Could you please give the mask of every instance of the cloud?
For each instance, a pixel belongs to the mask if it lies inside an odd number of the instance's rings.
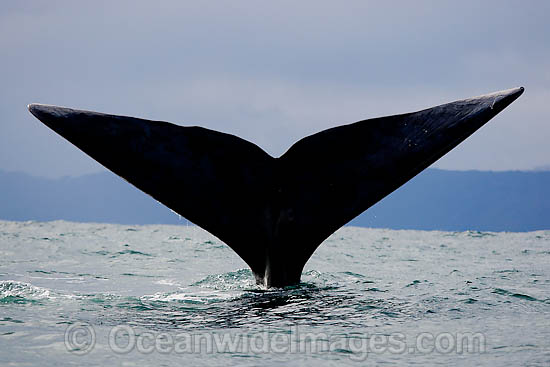
[[[167,1],[156,3],[142,1],[90,2],[55,1],[45,2],[9,2],[0,6],[0,46],[4,51],[0,64],[0,75],[4,86],[0,90],[0,168],[52,176],[98,171],[98,165],[32,119],[23,106],[31,102],[41,102],[204,126],[236,134],[257,143],[271,154],[280,155],[298,138],[328,127],[376,116],[407,112],[462,98],[521,85],[526,87],[526,94],[480,131],[437,164],[444,168],[523,169],[546,164],[550,148],[543,137],[549,136],[547,100],[550,78],[547,16],[550,4],[544,1],[512,4],[493,1],[481,2],[381,2],[358,1],[342,3],[315,1],[205,3],[201,2]]]

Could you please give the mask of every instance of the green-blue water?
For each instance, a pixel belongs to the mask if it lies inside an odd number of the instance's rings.
[[[334,366],[375,364],[462,365],[516,366],[521,365],[550,365],[550,231],[506,233],[402,231],[345,227],[323,243],[306,266],[300,286],[284,289],[266,290],[256,286],[244,262],[219,240],[194,226],[142,226],[57,222],[0,222],[0,364],[25,365],[249,365],[253,366],[294,365]]]

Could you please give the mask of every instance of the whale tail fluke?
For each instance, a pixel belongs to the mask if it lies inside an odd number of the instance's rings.
[[[300,140],[279,158],[273,158],[256,145],[235,136],[199,127],[184,127],[168,123],[37,104],[28,105],[30,112],[45,124],[110,170],[181,215],[215,235],[232,248],[251,268],[258,280],[268,286],[283,286],[298,283],[303,267],[320,243],[332,233],[422,171],[473,133],[521,95],[524,88],[516,88],[445,104],[413,113],[370,119],[326,130]]]

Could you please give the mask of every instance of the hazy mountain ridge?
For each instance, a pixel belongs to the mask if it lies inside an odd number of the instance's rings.
[[[550,229],[550,171],[507,171],[503,172],[481,171],[452,171],[433,169],[428,169],[421,174],[352,221],[353,225],[373,227],[384,227],[398,229],[482,230],[489,231],[527,231],[545,229]]]
[[[480,171],[451,171],[435,169],[428,169],[349,223],[358,226],[404,229],[474,230],[497,231],[526,231],[550,228],[550,171],[510,171],[502,172]],[[186,220],[181,218],[162,205],[110,172],[104,172],[71,178],[50,179],[35,177],[21,173],[0,171],[0,220],[29,220],[46,221],[60,219],[83,222],[106,222],[130,224],[185,224]]]

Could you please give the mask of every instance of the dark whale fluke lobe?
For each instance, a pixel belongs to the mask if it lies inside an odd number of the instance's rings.
[[[521,95],[524,89],[520,87],[458,101],[411,113],[370,119],[329,129],[301,139],[279,158],[273,158],[256,145],[232,135],[194,126],[184,127],[168,123],[39,104],[28,105],[29,111],[46,125],[113,172],[176,212],[215,235],[232,248],[251,268],[259,283],[279,287],[298,283],[305,264],[321,242],[342,226],[392,192],[433,163],[477,130]]]

